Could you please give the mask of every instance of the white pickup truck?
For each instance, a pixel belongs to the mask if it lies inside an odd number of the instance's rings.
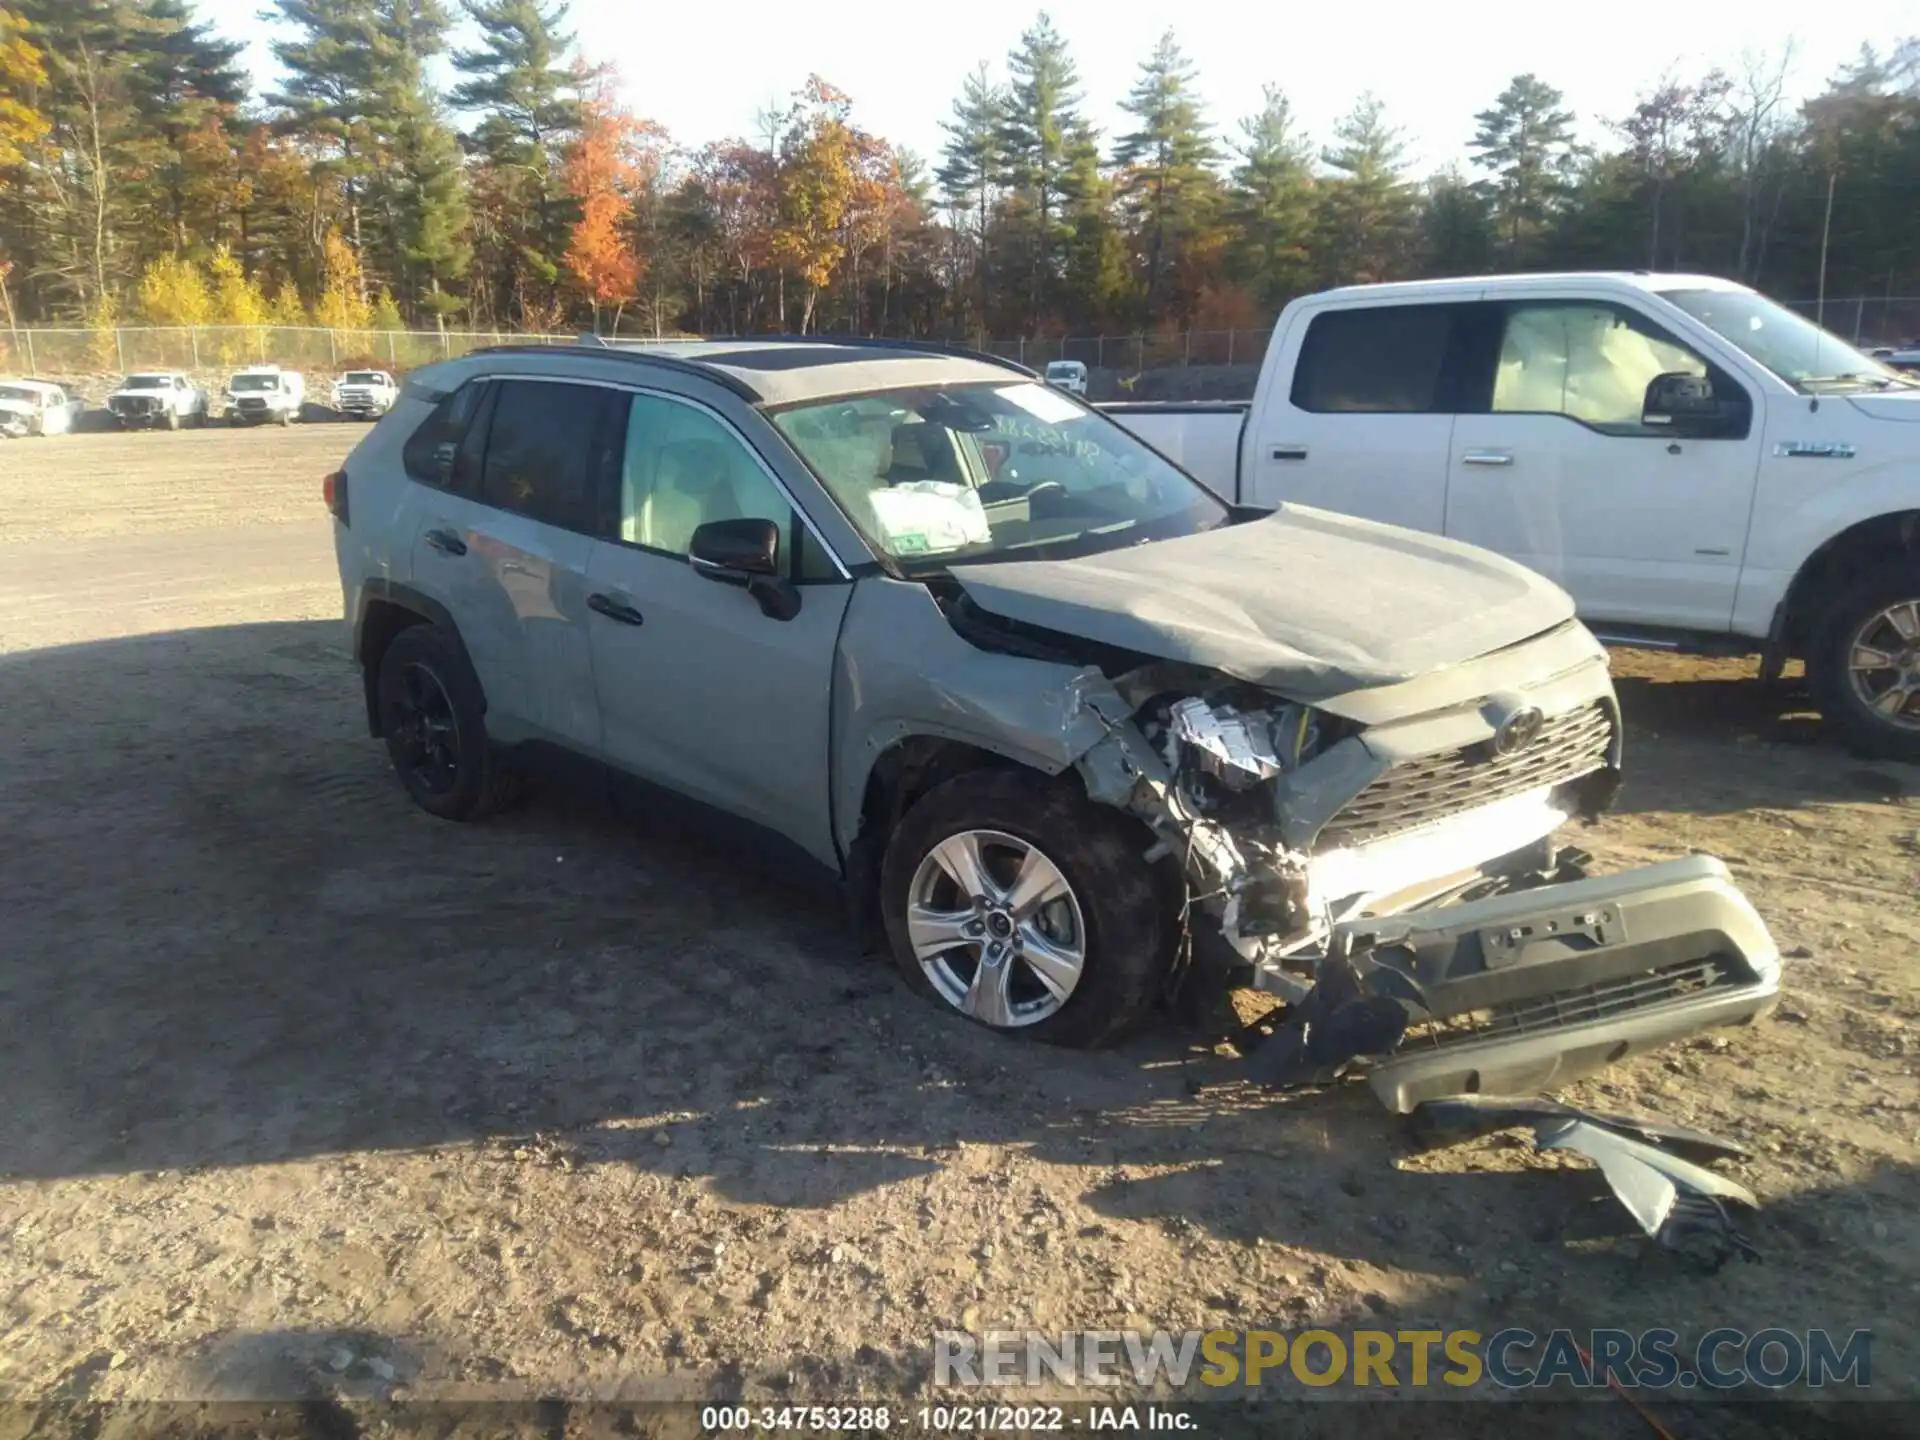
[[[178,372],[137,372],[126,376],[118,388],[108,395],[106,404],[120,428],[147,427],[179,428],[183,424],[204,424],[209,417],[210,405],[207,393],[185,374]]]
[[[376,420],[387,413],[398,400],[400,392],[392,376],[384,371],[357,370],[348,372],[333,382],[332,407],[340,415],[369,420]]]
[[[1294,502],[1439,533],[1504,553],[1559,582],[1592,629],[1610,643],[1712,654],[1760,654],[1766,680],[1800,657],[1824,715],[1863,753],[1920,763],[1920,379],[1891,369],[1751,289],[1717,278],[1633,272],[1472,278],[1343,288],[1297,299],[1280,315],[1250,404],[1113,404],[1099,408],[1228,499],[1259,508]]]

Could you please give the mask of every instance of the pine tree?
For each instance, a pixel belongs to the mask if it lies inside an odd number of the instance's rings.
[[[1068,132],[1062,186],[1064,229],[1059,305],[1061,317],[1070,329],[1097,330],[1125,323],[1133,306],[1133,293],[1128,269],[1126,238],[1114,218],[1114,187],[1101,170],[1098,142],[1090,127],[1080,123]]]
[[[1249,288],[1260,306],[1272,314],[1311,285],[1315,196],[1311,146],[1297,128],[1289,101],[1277,86],[1265,86],[1261,111],[1240,123],[1239,164],[1233,172],[1229,214],[1235,238],[1229,249],[1229,265],[1236,279]]]
[[[1475,164],[1493,173],[1487,185],[1502,249],[1512,263],[1525,263],[1565,193],[1578,155],[1573,140],[1574,115],[1562,107],[1562,94],[1530,73],[1515,77],[1491,108],[1476,115],[1478,129],[1471,143]]]
[[[427,311],[440,326],[463,302],[446,287],[464,280],[474,254],[467,238],[470,220],[459,143],[423,97],[414,97],[399,117],[393,142],[397,181],[395,241],[405,277],[416,304]]]
[[[177,253],[207,252],[222,231],[232,196],[239,107],[247,95],[247,81],[237,64],[243,45],[216,37],[210,24],[196,21],[187,0],[142,0],[140,11],[149,28],[141,57],[129,80],[141,121],[149,164],[143,167],[144,202]]]
[[[532,309],[549,310],[563,275],[565,253],[579,212],[560,179],[565,154],[579,134],[582,109],[579,69],[569,58],[574,38],[563,30],[569,7],[561,0],[461,0],[462,7],[481,33],[478,47],[453,54],[453,66],[467,78],[450,92],[453,107],[480,116],[467,141],[485,162],[476,183],[483,233],[478,262],[494,295],[495,309],[513,308],[523,324]]]
[[[1169,31],[1162,35],[1122,108],[1137,120],[1139,127],[1118,139],[1114,159],[1122,172],[1118,195],[1133,218],[1137,242],[1144,254],[1144,321],[1150,325],[1156,320],[1165,270],[1211,218],[1219,198],[1219,186],[1210,168],[1219,153],[1206,127],[1195,91],[1196,74]]]
[[[1448,169],[1428,181],[1421,217],[1422,272],[1434,276],[1461,276],[1485,273],[1493,260],[1493,222],[1485,198],[1455,170]]]
[[[1370,283],[1394,278],[1408,267],[1415,213],[1415,197],[1402,172],[1404,146],[1399,129],[1386,122],[1384,103],[1368,92],[1334,128],[1334,145],[1322,151],[1322,162],[1337,173],[1324,185],[1320,214],[1321,272],[1327,283]]]
[[[1006,168],[1002,147],[1002,128],[1007,102],[1006,92],[992,81],[987,63],[982,60],[964,84],[962,93],[953,106],[952,118],[941,123],[947,139],[936,177],[944,198],[957,223],[969,233],[977,314],[984,319],[990,282],[986,251],[990,214],[998,180]]]
[[[1074,137],[1081,129],[1079,80],[1065,43],[1043,10],[1007,60],[1012,78],[999,132],[1004,183],[1018,190],[1024,203],[1018,214],[1028,269],[1027,326],[1037,330],[1056,283],[1056,251],[1064,232],[1060,212]]]

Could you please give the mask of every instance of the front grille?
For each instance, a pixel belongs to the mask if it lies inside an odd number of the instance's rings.
[[[1602,700],[1548,720],[1531,744],[1506,756],[1495,756],[1478,746],[1397,763],[1337,812],[1321,830],[1318,848],[1329,849],[1362,844],[1440,821],[1454,814],[1576,778],[1606,765],[1615,726],[1610,707]]]
[[[116,411],[131,414],[141,414],[151,412],[156,406],[156,402],[150,398],[140,397],[119,397],[110,401],[110,407]]]
[[[244,398],[238,401],[240,408],[250,410],[264,410],[267,405],[266,400],[261,398]]]
[[[1673,964],[1615,980],[1585,985],[1559,993],[1423,1023],[1408,1030],[1405,1046],[1437,1050],[1494,1039],[1510,1039],[1611,1019],[1692,997],[1710,990],[1741,987],[1746,982],[1733,962],[1721,956]]]

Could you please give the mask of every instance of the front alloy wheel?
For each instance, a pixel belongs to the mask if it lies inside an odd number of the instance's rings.
[[[1864,571],[1851,586],[1833,596],[1814,622],[1806,655],[1808,680],[1824,718],[1838,730],[1856,752],[1873,758],[1920,763],[1920,565],[1910,556]]]
[[[1920,598],[1894,602],[1871,616],[1859,627],[1849,647],[1848,665],[1850,681],[1857,701],[1893,726],[1920,732]]]
[[[995,1028],[1021,1028],[1049,1019],[1071,998],[1082,976],[1086,955],[1086,929],[1079,901],[1059,867],[1037,845],[996,830],[969,829],[949,836],[923,858],[911,883],[906,923],[912,949],[929,984],[946,1003]]]
[[[1132,1030],[1154,1005],[1165,983],[1173,936],[1160,884],[1144,856],[1154,839],[1142,824],[1112,808],[1092,803],[1074,780],[1010,768],[968,771],[936,785],[910,805],[889,836],[879,878],[881,916],[896,965],[911,988],[997,1032],[1085,1049],[1110,1043]]]

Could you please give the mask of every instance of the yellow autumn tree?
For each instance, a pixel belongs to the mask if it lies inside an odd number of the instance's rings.
[[[268,323],[270,309],[257,281],[246,275],[239,261],[226,246],[216,248],[208,267],[213,289],[213,311],[219,324],[254,328]]]
[[[212,293],[200,268],[190,260],[175,256],[162,256],[151,262],[142,274],[138,288],[140,314],[151,324],[166,326],[198,326],[207,324],[213,313]]]
[[[269,306],[257,283],[245,273],[239,261],[225,245],[217,247],[208,267],[212,288],[212,307],[214,322],[222,327],[218,347],[221,364],[230,366],[242,359],[259,359],[265,354],[264,326],[268,323]]]
[[[97,296],[87,309],[88,349],[89,358],[95,370],[105,373],[117,370],[120,363],[120,350],[118,338],[119,306],[111,292]]]
[[[28,40],[24,20],[11,10],[0,5],[0,194],[7,190],[7,170],[21,163],[26,148],[48,133],[51,121],[32,106],[29,98],[48,82],[40,51]]]
[[[337,332],[366,331],[371,327],[372,307],[367,301],[360,262],[356,253],[337,232],[329,231],[324,238],[321,294],[314,308],[314,320],[323,327]]]
[[[283,282],[276,291],[268,307],[268,323],[278,327],[307,327],[313,322],[296,286],[290,282]]]

